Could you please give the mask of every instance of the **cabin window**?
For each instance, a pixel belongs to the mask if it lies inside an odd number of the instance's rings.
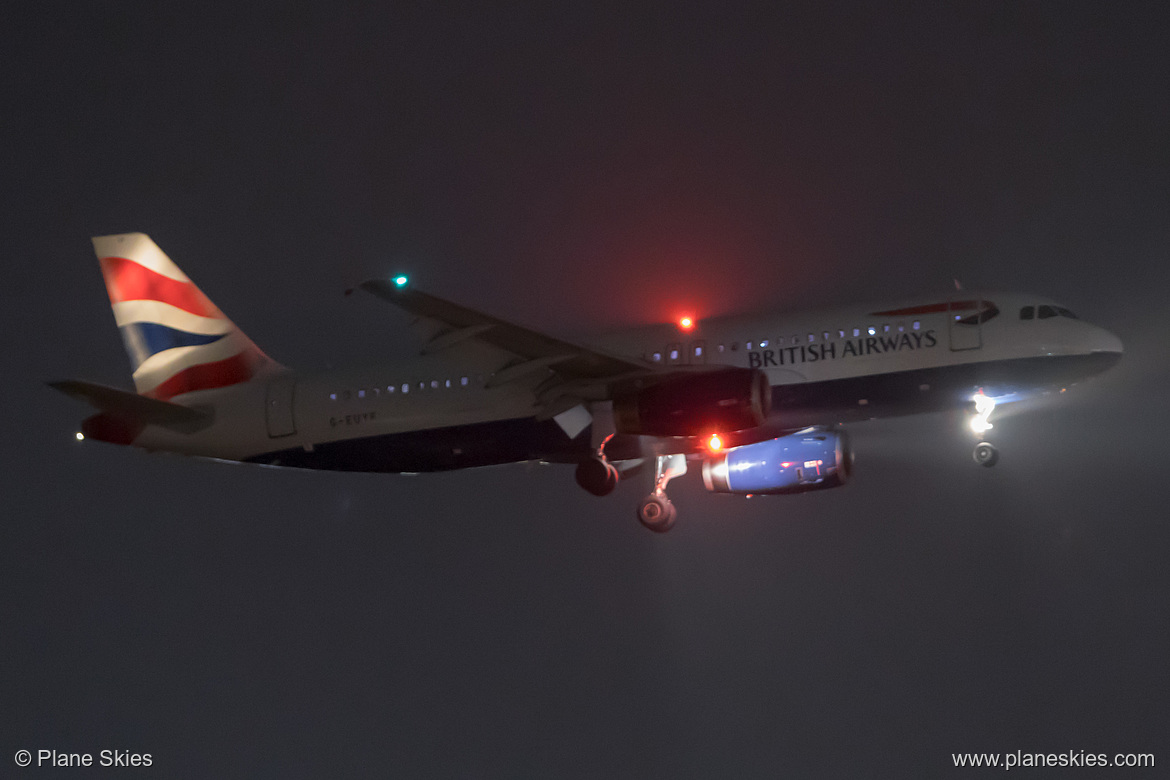
[[[854,338],[855,337],[859,337],[860,335],[860,329],[858,328],[853,328],[852,333]]]
[[[900,332],[904,332],[905,328],[904,323],[898,323],[897,328],[899,333]]]
[[[914,321],[912,325],[912,329],[915,330],[919,330],[920,328],[920,322],[918,321]]]
[[[468,386],[469,382],[469,378],[467,376],[463,376],[460,380],[460,384],[464,387]]]
[[[1058,316],[1056,309],[1054,307],[1046,305],[1042,305],[1038,307],[1038,315],[1039,319],[1046,319]]]
[[[872,326],[871,326],[867,328],[868,335],[872,336],[876,335],[876,328]]]
[[[884,333],[888,333],[890,331],[890,327],[887,323],[882,326]]]
[[[432,380],[430,384],[431,389],[438,389],[439,387],[439,381],[437,380]]]
[[[738,346],[739,342],[732,342],[730,346],[731,351],[738,351]]]
[[[719,344],[717,348],[717,351],[721,353],[725,351],[725,347],[723,344]]]
[[[332,402],[337,400],[337,393],[334,392],[329,394],[329,398]]]
[[[839,338],[843,339],[847,336],[845,330],[841,329],[842,330],[838,330],[839,336]]]
[[[358,389],[357,394],[359,399],[365,398],[366,393],[365,389]]]
[[[388,385],[386,389],[388,393],[394,393],[396,390],[396,386],[394,385]]]
[[[767,348],[769,344],[769,340],[763,340],[759,342],[759,346],[762,350],[763,349]]]
[[[659,352],[654,352],[652,355],[652,362],[661,362],[662,358],[662,354]]]
[[[829,331],[824,331],[823,334],[823,340],[827,341],[831,340],[831,335]]]

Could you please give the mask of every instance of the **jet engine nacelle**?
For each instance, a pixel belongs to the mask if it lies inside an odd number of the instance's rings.
[[[705,487],[712,492],[744,494],[793,493],[845,484],[851,473],[853,456],[846,432],[811,429],[786,436],[730,449],[706,460],[702,470]]]
[[[654,436],[705,436],[713,433],[743,430],[759,426],[765,421],[770,410],[771,389],[765,375],[759,369],[729,368],[724,370],[695,373],[683,372],[639,379],[615,388],[613,394],[614,421],[617,433]]]

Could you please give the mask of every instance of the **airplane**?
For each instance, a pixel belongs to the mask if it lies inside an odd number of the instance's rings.
[[[872,306],[850,306],[803,313],[680,320],[599,337],[587,345],[554,337],[422,292],[403,276],[365,281],[358,288],[411,314],[421,350],[413,359],[363,368],[313,373],[294,372],[267,356],[142,232],[93,238],[117,325],[130,359],[135,392],[73,379],[48,385],[96,408],[76,437],[145,449],[286,468],[399,473],[431,472],[527,461],[576,465],[577,484],[595,496],[609,495],[621,480],[646,470],[651,490],[637,506],[637,519],[653,532],[666,532],[678,515],[666,492],[667,484],[697,464],[707,491],[741,495],[788,494],[841,486],[849,480],[855,461],[845,424],[893,416],[966,409],[978,440],[972,458],[983,467],[995,466],[1000,454],[986,437],[996,405],[1063,390],[1116,364],[1124,351],[1120,339],[1049,299],[1029,294],[964,291]]]

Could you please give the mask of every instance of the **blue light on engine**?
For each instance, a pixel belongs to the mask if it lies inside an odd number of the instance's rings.
[[[704,483],[709,491],[741,494],[787,493],[842,484],[848,479],[852,458],[847,435],[842,431],[838,432],[814,429],[778,438],[730,449],[705,461],[703,467]]]

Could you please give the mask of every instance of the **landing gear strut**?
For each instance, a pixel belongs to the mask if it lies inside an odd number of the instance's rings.
[[[655,480],[653,492],[642,500],[637,509],[637,517],[644,526],[653,531],[663,533],[673,527],[677,517],[676,509],[665,493],[666,486],[671,479],[685,474],[687,470],[685,455],[675,454],[655,457]]]
[[[971,428],[982,437],[985,432],[993,427],[988,419],[996,406],[995,400],[985,395],[981,387],[973,397],[976,413],[971,422]],[[999,452],[993,445],[986,441],[982,441],[974,447],[973,458],[977,464],[988,468],[992,467],[998,462]]]

